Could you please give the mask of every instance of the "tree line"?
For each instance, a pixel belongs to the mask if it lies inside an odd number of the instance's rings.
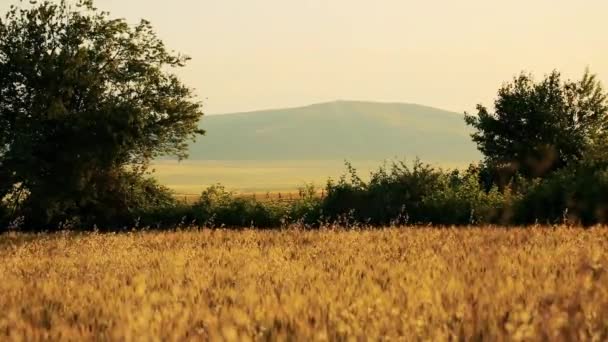
[[[188,143],[204,133],[197,125],[204,113],[191,88],[183,84],[173,71],[184,66],[190,58],[168,49],[145,19],[135,26],[95,8],[92,0],[32,2],[28,5],[13,6],[0,21],[0,230],[17,227],[38,230],[72,227],[76,228],[149,226],[172,227],[183,224],[272,227],[297,223],[312,227],[331,223],[380,225],[395,224],[517,224],[569,222],[587,224],[608,222],[608,107],[607,94],[595,75],[587,71],[580,80],[565,80],[557,70],[538,81],[530,74],[523,73],[501,86],[492,109],[478,105],[476,114],[465,114],[466,123],[475,129],[472,138],[485,159],[465,170],[441,170],[417,161],[410,165],[399,162],[379,167],[365,182],[349,164],[345,176],[326,185],[324,199],[311,194],[289,204],[264,203],[237,197],[218,186],[206,190],[195,204],[178,203],[169,190],[150,178],[149,163],[164,154],[186,159]]]

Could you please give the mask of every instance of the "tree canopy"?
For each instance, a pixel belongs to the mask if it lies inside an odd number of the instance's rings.
[[[608,128],[608,109],[607,96],[596,76],[587,71],[580,81],[562,81],[561,73],[554,71],[538,83],[531,76],[523,73],[499,89],[493,112],[479,104],[477,108],[477,115],[466,115],[465,121],[476,130],[472,137],[478,148],[485,155],[488,165],[506,168],[516,171],[527,177],[541,177],[553,171],[586,158],[598,157],[606,147]]]
[[[69,211],[77,215],[88,215],[105,206],[114,207],[117,211],[129,209],[125,193],[141,182],[133,179],[133,175],[141,176],[152,158],[168,154],[183,158],[187,156],[187,142],[204,132],[197,127],[203,112],[192,91],[171,70],[184,66],[189,57],[170,51],[157,36],[149,22],[144,20],[136,25],[129,25],[125,20],[112,18],[108,12],[97,10],[91,0],[63,1],[57,2],[46,1],[11,7],[0,23],[0,198],[12,199],[13,209],[44,224],[59,219]]]

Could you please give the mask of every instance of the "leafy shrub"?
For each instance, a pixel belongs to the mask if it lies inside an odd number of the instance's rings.
[[[326,188],[327,196],[320,200],[312,186],[301,189],[300,200],[290,203],[259,202],[254,199],[238,197],[220,185],[212,186],[203,192],[199,201],[193,205],[178,204],[166,197],[168,192],[157,193],[141,185],[131,192],[132,204],[139,207],[143,214],[139,224],[160,228],[172,227],[194,223],[198,225],[210,227],[252,227],[275,228],[295,223],[310,227],[326,224],[354,225],[427,224],[444,225],[553,223],[567,221],[575,223],[590,224],[608,222],[608,167],[600,163],[585,163],[559,171],[545,179],[528,181],[513,174],[508,183],[488,187],[486,180],[487,171],[478,167],[471,167],[465,171],[446,171],[415,161],[411,167],[402,162],[394,162],[389,167],[385,164],[372,173],[368,182],[363,181],[352,166],[347,163],[347,173],[336,182],[329,181]]]
[[[477,173],[470,170],[463,174],[457,171],[441,176],[441,187],[423,197],[423,206],[426,211],[425,219],[428,223],[447,225],[460,224],[507,223],[512,215],[511,208],[512,202],[515,198],[508,187],[502,192],[495,186],[486,191]]]
[[[144,177],[138,173],[127,171],[122,171],[105,175],[97,181],[103,189],[89,192],[85,195],[79,196],[79,200],[58,194],[53,202],[41,201],[36,198],[26,198],[21,206],[16,212],[17,216],[22,216],[26,218],[26,229],[48,230],[63,229],[90,229],[96,226],[108,230],[133,227],[138,218],[151,212],[160,211],[176,206],[176,202],[171,191],[158,183],[155,179]],[[32,215],[39,212],[38,216]]]
[[[516,222],[523,224],[536,222],[545,223],[559,223],[568,222],[589,225],[608,222],[608,165],[604,162],[584,162],[580,164],[560,170],[544,180],[536,180],[516,205]]]
[[[347,163],[349,177],[345,175],[336,183],[329,182],[327,186],[328,197],[324,200],[322,210],[332,220],[348,220],[376,225],[384,225],[398,223],[424,223],[449,225],[458,224],[505,222],[511,217],[511,204],[514,199],[508,187],[502,192],[495,186],[486,191],[478,169],[472,168],[463,173],[457,170],[448,172],[417,161],[410,167],[403,162],[393,162],[390,167],[384,165],[370,175],[370,180],[367,184],[361,180],[352,166]]]
[[[327,196],[321,200],[312,185],[300,189],[300,199],[289,203],[257,201],[253,198],[240,197],[218,185],[207,188],[195,204],[178,203],[168,189],[159,185],[155,180],[144,178],[134,173],[124,173],[111,181],[111,192],[98,192],[85,203],[64,208],[54,226],[60,229],[89,229],[97,226],[103,229],[140,228],[146,227],[161,229],[192,226],[239,228],[243,227],[276,228],[294,224],[310,228],[326,224],[337,224],[342,226],[408,224],[458,225],[479,224],[516,224],[572,222],[588,225],[608,222],[608,163],[587,162],[558,171],[546,178],[529,181],[513,176],[508,184],[487,186],[484,168],[473,166],[464,171],[445,171],[417,161],[411,167],[400,161],[382,166],[370,174],[370,180],[366,182],[361,179],[354,168],[347,163],[347,173],[336,182],[330,180],[326,187]],[[4,229],[22,215],[16,211],[17,217],[9,217],[8,212],[16,212],[6,206],[0,206],[0,229]]]
[[[131,228],[136,222],[138,218],[148,212],[158,210],[174,207],[176,203],[172,191],[161,185],[154,178],[146,178],[134,172],[124,172],[114,179],[112,184],[107,185],[108,191],[99,192],[96,197],[90,200],[88,205],[81,207],[75,215],[82,223],[86,227],[94,225],[110,229],[115,228]]]
[[[199,201],[193,207],[194,220],[199,223],[212,227],[217,226],[240,227],[263,227],[272,228],[281,226],[283,217],[287,215],[287,209],[282,205],[271,203],[263,203],[250,199],[236,197],[233,193],[226,191],[224,187],[220,185],[216,185],[209,188],[203,192]]]
[[[177,202],[172,205],[164,206],[150,209],[150,210],[140,212],[140,215],[134,218],[134,222],[135,228],[170,229],[176,228],[195,223],[192,206],[184,203],[177,203]]]
[[[286,223],[300,224],[309,227],[317,226],[322,223],[324,219],[323,215],[322,200],[319,198],[315,188],[313,185],[306,185],[300,189],[300,199],[294,202],[289,204],[289,212],[286,218]]]
[[[441,172],[436,170],[429,165],[416,161],[411,168],[402,162],[393,162],[390,167],[382,166],[376,171],[371,173],[370,181],[366,183],[361,180],[352,166],[347,163],[350,179],[343,175],[337,183],[327,182],[327,196],[323,203],[323,212],[331,221],[340,220],[346,217],[357,222],[363,222],[378,225],[384,225],[399,221],[407,221],[418,222],[423,216],[424,210],[421,206],[424,196],[437,190],[440,186]]]
[[[137,222],[139,227],[164,228],[170,228],[188,225],[202,226],[211,228],[220,227],[240,228],[245,227],[270,228],[276,228],[295,223],[303,224],[307,226],[317,225],[321,216],[320,200],[316,195],[313,187],[307,187],[301,190],[302,195],[300,200],[291,203],[259,202],[254,199],[241,197],[227,190],[220,184],[207,188],[196,203],[192,205],[175,203],[158,207],[151,207],[148,211],[143,211]]]

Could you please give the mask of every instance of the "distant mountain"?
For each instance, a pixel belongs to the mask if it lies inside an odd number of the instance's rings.
[[[231,114],[204,116],[201,125],[208,133],[190,146],[190,160],[199,160],[379,160],[394,158],[405,158],[409,160],[419,157],[424,161],[439,163],[460,163],[478,160],[480,156],[470,138],[471,130],[465,125],[462,114],[414,104],[337,101],[302,107]]]

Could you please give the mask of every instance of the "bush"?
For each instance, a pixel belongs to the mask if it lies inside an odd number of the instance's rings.
[[[349,177],[345,175],[336,184],[329,182],[327,186],[328,195],[322,206],[323,212],[333,221],[366,223],[377,225],[412,223],[417,224],[438,224],[447,225],[481,223],[506,222],[510,217],[510,209],[513,198],[508,188],[502,192],[495,186],[486,191],[479,170],[473,167],[463,173],[458,170],[447,172],[416,160],[410,168],[403,162],[393,162],[390,167],[384,165],[370,175],[370,180],[367,184],[361,180],[352,166],[347,163]]]
[[[264,227],[271,228],[280,227],[282,223],[282,219],[286,216],[288,211],[286,207],[279,204],[269,203],[261,203],[251,199],[242,198],[236,197],[233,193],[226,191],[224,187],[220,185],[216,185],[209,188],[203,192],[200,199],[193,207],[193,212],[194,218],[198,223],[206,226],[215,227],[223,226],[232,227]]]
[[[80,203],[56,212],[53,217],[62,219],[54,227],[62,229],[90,229],[96,225],[104,229],[139,228],[147,227],[159,229],[193,226],[240,228],[244,227],[277,228],[293,224],[311,228],[326,224],[336,224],[344,226],[362,225],[423,224],[446,225],[560,223],[566,222],[588,225],[608,222],[608,163],[587,162],[558,171],[546,178],[528,181],[514,175],[509,183],[488,187],[485,169],[473,165],[465,171],[445,171],[417,161],[410,167],[401,161],[382,166],[372,173],[368,182],[363,181],[352,166],[347,163],[347,173],[336,182],[329,181],[326,188],[327,196],[322,200],[311,185],[300,189],[300,199],[291,203],[265,202],[237,196],[220,185],[213,186],[204,191],[198,201],[192,205],[177,202],[170,191],[151,179],[144,178],[134,173],[124,173],[111,180],[111,192],[96,193],[86,204]],[[16,211],[9,205],[0,206],[0,231],[14,222],[22,225],[23,212]],[[7,212],[15,212],[14,218]]]
[[[369,182],[364,182],[350,164],[346,164],[348,172],[336,182],[329,181],[326,188],[327,197],[319,199],[312,185],[302,189],[300,200],[290,203],[258,202],[254,199],[238,197],[219,185],[211,187],[202,193],[200,200],[194,205],[177,204],[166,197],[167,191],[158,193],[141,185],[131,192],[132,204],[144,209],[141,224],[156,227],[173,227],[192,223],[209,227],[252,227],[275,228],[291,224],[301,224],[307,227],[314,227],[324,224],[357,225],[423,224],[446,225],[560,223],[564,221],[588,225],[608,222],[608,164],[597,163],[585,163],[556,172],[544,180],[527,181],[516,175],[511,176],[509,183],[487,186],[487,170],[481,167],[473,166],[464,171],[445,171],[417,161],[410,167],[402,162],[394,162],[390,166],[384,165],[371,173]]]
[[[104,191],[97,189],[84,195],[73,198],[58,193],[53,201],[41,201],[37,198],[26,197],[15,210],[16,216],[25,217],[25,229],[34,230],[79,229],[91,229],[96,226],[102,229],[112,230],[124,228],[132,228],[137,222],[138,218],[151,212],[158,211],[173,207],[176,203],[170,190],[163,186],[159,185],[155,179],[144,177],[138,173],[127,171],[119,171],[114,173],[106,174],[98,179],[96,181]]]
[[[106,187],[112,191],[104,191],[91,201],[88,206],[81,207],[75,216],[85,228],[94,225],[108,229],[123,228],[131,228],[136,225],[139,218],[150,212],[167,210],[175,207],[176,203],[172,191],[161,185],[154,178],[146,178],[137,173],[125,172],[114,179],[112,184]]]
[[[299,200],[291,203],[259,202],[253,199],[239,197],[228,191],[221,185],[212,186],[203,192],[199,200],[194,204],[178,203],[169,189],[158,184],[156,180],[142,177],[135,173],[126,172],[107,180],[105,187],[112,190],[90,194],[86,202],[77,203],[71,200],[60,200],[47,206],[39,205],[46,215],[28,219],[23,228],[31,230],[83,230],[98,227],[103,230],[115,230],[147,228],[158,229],[169,229],[186,226],[225,227],[238,228],[243,227],[276,228],[292,224],[301,224],[309,227],[319,225],[322,218],[321,201],[317,196],[313,187],[309,186],[301,189],[301,196]],[[15,217],[8,217],[9,208],[0,204],[0,231],[4,230],[19,217],[28,217],[32,203],[26,198],[16,212]]]
[[[482,224],[499,223],[508,223],[512,215],[511,206],[515,199],[508,187],[501,193],[496,185],[486,191],[478,173],[470,171],[463,174],[457,171],[441,176],[441,187],[423,197],[423,206],[426,210],[425,220],[429,223],[447,225]]]
[[[384,165],[370,175],[370,180],[367,184],[361,180],[356,171],[350,164],[346,163],[348,175],[343,175],[337,183],[329,181],[327,185],[327,196],[324,200],[322,206],[323,212],[331,222],[339,221],[343,223],[354,222],[378,225],[384,225],[401,220],[405,222],[409,220],[418,221],[422,216],[421,204],[424,195],[434,191],[438,187],[441,174],[429,166],[416,161],[411,169],[403,163],[392,163],[390,167]]]
[[[586,225],[591,225],[599,223],[608,223],[608,164],[604,162],[583,162],[583,163],[560,170],[544,180],[536,180],[516,205],[516,223],[527,224],[536,222],[545,223],[576,223]]]
[[[306,185],[300,189],[300,199],[294,202],[289,205],[289,213],[286,219],[286,223],[299,224],[309,227],[313,227],[322,224],[325,218],[323,216],[322,200],[319,198],[315,188],[313,185]]]
[[[239,197],[218,184],[210,187],[203,192],[199,200],[193,205],[182,203],[171,202],[167,205],[151,206],[146,210],[141,210],[137,223],[137,227],[148,227],[158,229],[186,226],[202,226],[212,228],[222,227],[235,228],[251,227],[264,228],[276,228],[295,223],[311,226],[318,224],[321,216],[320,201],[312,187],[307,187],[301,190],[302,195],[300,200],[290,203],[259,202],[254,199]]]
[[[193,212],[192,205],[177,202],[172,205],[164,206],[141,212],[139,216],[134,220],[135,224],[135,228],[143,228],[141,227],[156,229],[172,229],[195,224],[194,214]]]

